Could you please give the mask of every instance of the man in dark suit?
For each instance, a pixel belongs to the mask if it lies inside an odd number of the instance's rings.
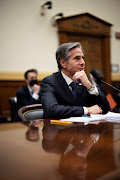
[[[41,99],[43,107],[44,113],[44,118],[59,118],[78,117],[83,115],[98,114],[107,113],[110,109],[109,103],[108,102],[104,94],[96,87],[92,85],[87,76],[84,69],[85,67],[84,55],[83,50],[80,43],[78,42],[74,42],[70,43],[67,43],[63,44],[57,49],[56,54],[56,58],[58,65],[58,67],[60,71],[49,76],[43,79],[41,83],[41,87],[42,95]]]
[[[35,69],[31,69],[27,71],[26,71],[24,75],[25,79],[26,85],[19,89],[16,94],[17,98],[17,103],[18,109],[22,107],[23,106],[35,104],[41,104],[41,96],[40,85],[36,84],[38,83],[37,78],[37,70]]]

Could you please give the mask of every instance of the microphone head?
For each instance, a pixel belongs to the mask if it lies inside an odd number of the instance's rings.
[[[101,78],[99,74],[93,69],[90,73],[91,73],[94,78],[98,80],[101,80]]]

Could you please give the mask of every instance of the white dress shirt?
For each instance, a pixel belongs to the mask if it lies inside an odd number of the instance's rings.
[[[39,98],[39,95],[33,92],[32,88],[28,85],[27,85],[29,92],[33,99],[34,98],[36,100],[40,99]]]

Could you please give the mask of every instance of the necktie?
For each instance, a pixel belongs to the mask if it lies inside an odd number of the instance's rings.
[[[31,92],[31,97],[33,94],[33,89]]]
[[[72,88],[72,93],[74,97],[75,99],[76,97],[76,92],[77,94],[76,89],[76,85],[73,81],[70,85]]]

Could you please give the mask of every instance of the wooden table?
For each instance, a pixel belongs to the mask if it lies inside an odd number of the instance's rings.
[[[94,124],[84,125],[81,123],[75,123],[71,125],[55,125],[50,123],[50,120],[40,120],[32,122],[26,123],[21,122],[0,124],[0,179],[3,180],[64,180],[77,180],[81,179],[92,180],[98,179],[96,180],[116,180],[120,179],[120,123],[114,123],[102,122],[98,124]]]

